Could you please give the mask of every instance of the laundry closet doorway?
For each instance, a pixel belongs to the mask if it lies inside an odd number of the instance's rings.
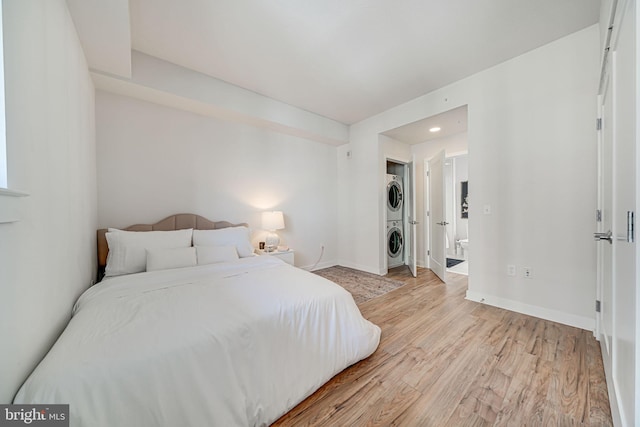
[[[412,161],[406,162],[386,158],[385,188],[384,203],[386,207],[384,217],[385,233],[386,269],[407,265],[414,278],[417,274],[417,236],[416,227],[418,223],[416,219],[415,172]]]

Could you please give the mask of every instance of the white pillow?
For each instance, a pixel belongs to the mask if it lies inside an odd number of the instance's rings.
[[[109,250],[105,272],[105,276],[112,276],[142,272],[146,270],[146,265],[147,257],[146,250],[168,248],[187,247],[191,247],[192,229],[169,231],[159,231],[139,232],[123,231],[115,229],[109,229],[106,235]]]
[[[239,259],[239,257],[235,246],[197,246],[195,247],[197,254],[197,264],[200,265],[209,264],[232,261]]]
[[[211,230],[193,230],[193,246],[235,246],[240,257],[248,257],[253,255],[254,249],[250,241],[250,233],[248,228],[243,226]]]
[[[194,247],[182,247],[180,248],[158,249],[148,249],[146,252],[146,270],[151,271],[160,270],[193,266],[197,265],[196,250]]]

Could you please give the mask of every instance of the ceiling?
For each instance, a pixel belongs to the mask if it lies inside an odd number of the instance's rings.
[[[596,23],[598,19],[601,0],[224,0],[66,0],[73,17],[91,69],[104,75],[131,80],[136,72],[132,59],[133,49],[347,125],[372,116]]]
[[[600,0],[309,0],[237,0],[129,0],[132,49],[217,78],[252,91],[346,124],[354,123],[596,23],[599,15]]]
[[[402,126],[382,133],[396,140],[409,144],[417,144],[446,137],[464,132],[467,132],[468,122],[468,109],[466,105],[411,123]],[[439,128],[439,131],[430,131],[434,128]]]

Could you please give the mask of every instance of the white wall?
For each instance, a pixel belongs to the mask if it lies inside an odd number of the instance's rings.
[[[341,203],[357,198],[357,205],[345,210],[340,219],[340,232],[348,237],[340,255],[342,261],[356,263],[374,271],[381,270],[381,252],[384,248],[379,226],[381,205],[377,198],[384,178],[378,155],[378,133],[467,104],[469,108],[469,181],[473,183],[473,202],[470,213],[470,239],[473,243],[468,297],[475,299],[484,298],[485,302],[591,329],[594,323],[595,277],[595,247],[591,238],[594,225],[596,164],[595,97],[597,88],[599,31],[595,25],[516,58],[353,125],[349,147],[353,159],[344,165],[348,170],[339,172],[341,176],[354,177],[353,181],[341,181]],[[533,279],[506,276],[507,263],[533,269]],[[492,215],[481,215],[484,204],[491,205]]]
[[[264,210],[281,209],[285,215],[285,229],[278,232],[283,242],[296,250],[296,266],[311,267],[318,259],[322,244],[326,247],[321,266],[335,264],[337,257],[337,149],[332,146],[237,123],[224,121],[97,90],[96,102],[99,214],[99,227],[122,227],[137,223],[155,222],[172,214],[186,212],[199,214],[212,220],[227,220],[233,222],[248,222],[255,231],[260,230],[260,213]],[[257,232],[255,243],[264,236],[264,232]]]
[[[381,154],[381,161],[385,169],[385,173],[387,173],[386,169],[387,159],[396,163],[407,163],[411,161],[411,146],[407,144],[384,135],[379,135],[379,139]],[[381,193],[385,194],[385,190]],[[385,189],[385,186],[381,187]]]
[[[332,145],[342,145],[348,141],[348,126],[331,119],[301,109],[206,75],[136,51],[131,51],[132,79],[125,79],[97,72],[91,74],[98,89],[131,97],[227,121],[246,124],[261,128]]]
[[[23,213],[21,222],[0,225],[0,403],[8,403],[26,377],[48,350],[69,319],[73,303],[95,276],[95,232],[97,223],[94,115],[94,89],[87,70],[87,65],[64,0],[3,0],[9,186],[27,192],[31,196],[21,199]]]

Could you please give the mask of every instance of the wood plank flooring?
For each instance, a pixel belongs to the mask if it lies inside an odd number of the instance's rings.
[[[361,304],[360,309],[365,317],[382,328],[381,344],[372,356],[346,369],[272,425],[277,426],[563,426],[613,426],[599,344],[590,332],[464,300],[468,277],[455,274],[446,286],[429,270],[421,269],[416,279],[403,267],[391,271],[387,277],[405,281],[406,285],[387,294]]]

